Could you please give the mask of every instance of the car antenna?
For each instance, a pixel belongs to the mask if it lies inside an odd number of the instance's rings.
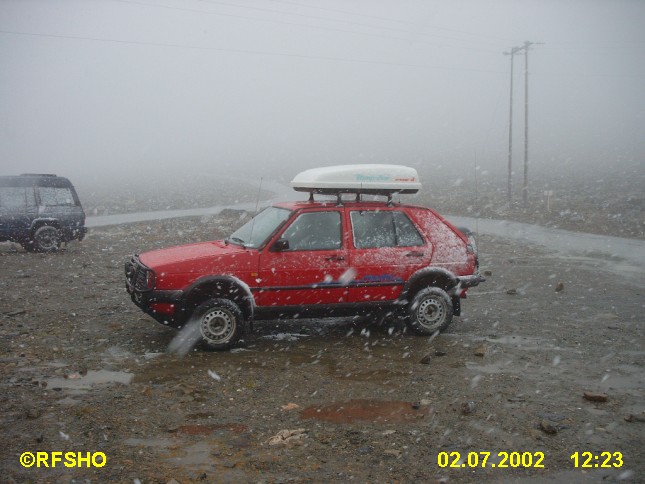
[[[261,176],[258,188],[258,193],[257,193],[255,209],[253,216],[251,228],[251,234],[250,232],[249,242],[252,242],[253,238],[254,225],[255,221],[255,217],[257,214],[259,207],[260,198],[263,178]]]

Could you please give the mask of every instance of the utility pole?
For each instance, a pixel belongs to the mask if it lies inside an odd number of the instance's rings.
[[[524,50],[525,58],[525,136],[524,159],[524,178],[522,191],[523,193],[523,204],[526,209],[528,206],[528,164],[529,166],[528,157],[528,120],[529,118],[528,113],[529,109],[528,108],[529,104],[528,99],[528,89],[529,85],[528,80],[528,54],[529,50],[532,45],[541,45],[544,43],[538,43],[527,41],[525,41],[522,49]]]
[[[528,54],[529,48],[533,43],[526,40],[523,47],[525,56],[525,126],[524,161],[524,175],[522,191],[524,208],[528,208],[528,118],[528,110],[529,106],[528,99]]]
[[[513,92],[514,70],[514,56],[522,49],[519,47],[514,47],[508,52],[504,52],[503,55],[509,55],[511,63],[510,68],[510,98],[509,121],[509,138],[508,161],[507,195],[509,206],[512,201],[512,145],[513,137],[512,139],[513,117]]]
[[[526,41],[522,47],[513,47],[510,52],[504,52],[505,55],[511,55],[511,88],[510,101],[509,124],[509,146],[508,169],[508,182],[507,195],[510,204],[512,197],[511,183],[512,173],[512,125],[513,103],[513,56],[521,51],[524,51],[525,61],[525,102],[524,149],[524,176],[522,190],[523,206],[528,208],[528,121],[529,117],[528,86],[528,51],[532,45],[544,44]]]

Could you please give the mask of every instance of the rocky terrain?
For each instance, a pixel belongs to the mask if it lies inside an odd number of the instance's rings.
[[[590,259],[571,258],[522,243],[480,235],[478,242],[486,283],[470,291],[462,316],[435,339],[409,335],[401,325],[374,320],[282,321],[255,324],[255,332],[239,348],[218,354],[197,349],[182,357],[166,351],[176,332],[153,321],[133,305],[124,289],[123,263],[128,254],[159,247],[222,237],[239,225],[244,214],[228,211],[217,217],[191,218],[92,229],[85,241],[70,243],[60,254],[31,254],[10,243],[0,244],[0,382],[1,430],[0,465],[4,482],[345,482],[467,482],[536,479],[546,482],[642,482],[645,476],[643,309],[645,278],[624,275]],[[103,452],[108,460],[103,467],[21,467],[21,453],[54,452]],[[591,468],[574,468],[573,453],[592,452]],[[503,452],[524,454],[524,465],[503,467]],[[456,467],[442,467],[445,458]]]

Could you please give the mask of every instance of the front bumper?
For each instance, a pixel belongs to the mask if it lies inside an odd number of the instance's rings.
[[[137,255],[133,255],[125,264],[125,287],[135,305],[159,322],[165,325],[176,326],[181,326],[185,320],[185,316],[183,308],[183,301],[184,293],[180,290],[154,290],[149,288],[150,281],[155,279],[154,272],[143,264],[139,259]]]

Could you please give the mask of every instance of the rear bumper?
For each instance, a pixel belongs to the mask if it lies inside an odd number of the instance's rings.
[[[487,280],[480,274],[475,274],[467,276],[460,276],[456,279],[458,279],[458,287],[461,289],[466,289],[470,287],[474,287]]]

